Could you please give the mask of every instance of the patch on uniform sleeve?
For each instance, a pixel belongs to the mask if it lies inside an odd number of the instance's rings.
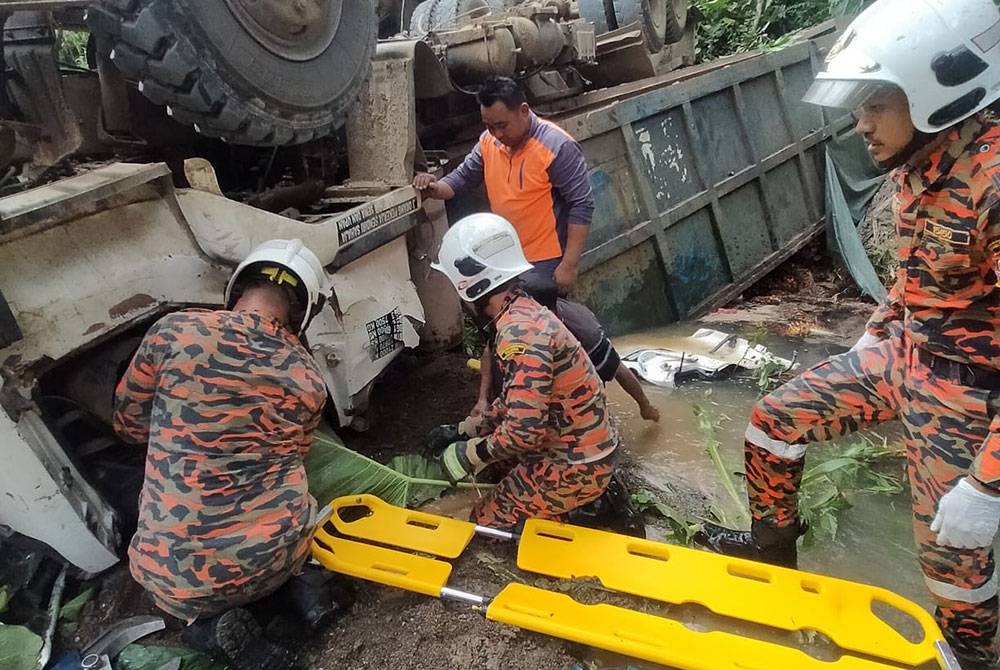
[[[968,246],[970,243],[970,233],[966,230],[956,230],[930,220],[926,225],[926,232],[932,236],[941,240],[957,246]]]
[[[508,345],[499,351],[497,355],[501,360],[506,361],[510,360],[515,356],[524,354],[527,350],[527,345],[516,343]]]

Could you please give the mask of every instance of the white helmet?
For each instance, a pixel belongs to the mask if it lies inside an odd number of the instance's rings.
[[[431,266],[448,277],[464,301],[471,303],[534,267],[526,259],[514,227],[505,218],[489,213],[476,213],[461,219],[444,234],[439,254],[439,261]]]
[[[877,89],[888,84],[897,86],[906,94],[914,127],[925,133],[935,133],[956,124],[987,106],[1000,95],[1000,12],[992,0],[878,0],[851,23],[829,52],[826,65],[804,97],[805,102],[832,107],[857,108]]]
[[[302,309],[297,313],[291,315],[291,325],[297,334],[301,334],[324,303],[329,289],[328,277],[318,257],[298,239],[273,239],[260,244],[238,266],[230,279],[225,292],[225,304],[227,309],[232,309],[242,293],[237,280],[251,278],[264,279],[277,285],[291,287],[298,296]]]

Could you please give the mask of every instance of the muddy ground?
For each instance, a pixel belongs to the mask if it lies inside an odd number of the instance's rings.
[[[357,583],[357,604],[348,616],[302,649],[307,667],[327,670],[358,669],[466,670],[470,668],[501,669],[568,670],[578,663],[590,668],[624,666],[624,662],[597,660],[593,650],[490,622],[469,607],[366,583]],[[859,336],[874,305],[861,299],[842,270],[831,263],[820,244],[810,246],[744,294],[739,300],[703,319],[713,327],[724,330],[752,325],[789,337],[820,338],[848,346]],[[437,425],[460,420],[475,401],[479,378],[466,367],[467,356],[463,351],[433,354],[408,354],[399,358],[380,383],[373,400],[373,427],[363,434],[343,434],[348,445],[383,461],[398,453],[420,449],[427,431]],[[530,581],[534,578],[517,572],[510,547],[474,543],[456,564],[450,586],[484,595],[496,594],[510,580]],[[148,600],[122,567],[105,580],[98,596],[87,607],[77,634],[63,643],[79,644],[91,638],[106,624],[133,613],[153,612]],[[700,495],[678,489],[675,503],[685,507],[699,504]],[[148,639],[147,643],[177,643],[176,631]]]

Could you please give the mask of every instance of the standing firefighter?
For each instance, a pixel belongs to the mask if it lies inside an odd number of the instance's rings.
[[[995,662],[998,604],[992,545],[1000,517],[1000,293],[1000,125],[982,110],[1000,94],[1000,14],[991,0],[879,0],[852,23],[830,53],[826,67],[805,97],[815,104],[856,109],[857,127],[874,161],[889,169],[896,188],[893,205],[899,243],[897,278],[886,302],[877,309],[859,343],[850,351],[819,364],[761,400],[753,411],[746,435],[746,470],[753,529],[743,534],[708,525],[698,540],[717,551],[794,566],[801,525],[796,506],[807,443],[827,440],[870,424],[899,418],[904,425],[915,537],[924,578],[938,605],[936,615],[945,636],[968,669]]]
[[[272,240],[261,245],[237,268],[226,290],[226,310],[184,310],[161,318],[147,333],[116,391],[115,429],[125,441],[148,445],[144,484],[141,492],[138,528],[128,550],[131,572],[162,610],[188,623],[182,638],[193,646],[228,660],[236,670],[289,668],[294,655],[265,639],[251,613],[242,607],[281,589],[278,600],[291,606],[307,628],[317,626],[337,611],[336,588],[314,572],[292,577],[306,562],[317,506],[309,494],[303,462],[328,394],[319,370],[299,338],[323,301],[328,281],[319,259],[298,240]]]
[[[440,457],[450,477],[457,481],[472,477],[493,461],[517,461],[496,490],[478,505],[472,514],[479,524],[511,530],[531,517],[557,519],[602,495],[611,479],[618,439],[608,420],[603,386],[584,349],[552,312],[524,293],[515,280],[533,267],[525,259],[515,230],[505,219],[493,214],[475,214],[461,220],[445,234],[435,269],[444,273],[457,289],[461,298],[495,329],[494,347],[501,366],[502,392],[484,416],[475,436],[451,443]]]

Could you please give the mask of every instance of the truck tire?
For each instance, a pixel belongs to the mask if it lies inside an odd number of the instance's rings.
[[[643,37],[648,53],[658,53],[665,45],[664,36],[671,12],[668,6],[673,0],[613,0],[616,20],[615,29],[637,22],[641,25]]]
[[[687,21],[688,5],[688,0],[668,0],[668,4],[664,35],[664,43],[671,44],[680,41],[683,36]]]
[[[368,77],[375,48],[377,23],[371,0],[311,0],[316,3],[331,2],[329,11],[309,26],[309,44],[281,39],[240,14],[240,6],[260,6],[240,0],[103,0],[89,9],[88,22],[92,31],[109,39],[113,61],[125,75],[138,81],[141,92],[154,103],[165,105],[174,120],[193,126],[199,133],[235,144],[262,146],[294,145],[327,135],[343,124],[348,109]]]

